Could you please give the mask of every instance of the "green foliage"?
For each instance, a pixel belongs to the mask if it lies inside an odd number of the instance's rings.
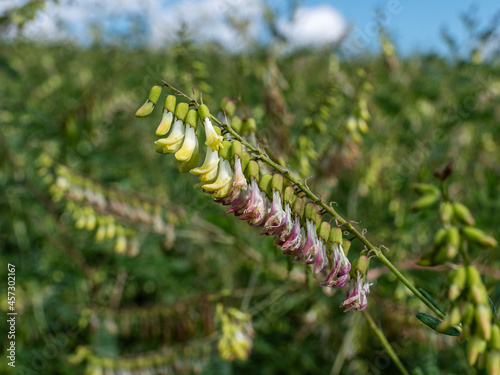
[[[470,229],[475,224],[481,231],[465,229],[472,242],[489,245],[500,236],[500,160],[500,65],[495,60],[451,59],[435,55],[416,55],[399,58],[384,38],[382,53],[350,61],[342,60],[330,50],[299,51],[274,57],[263,46],[243,54],[232,54],[210,45],[197,45],[182,34],[178,43],[158,51],[95,43],[85,48],[66,43],[44,44],[19,40],[0,41],[0,146],[2,150],[0,182],[1,280],[5,280],[7,263],[16,264],[16,308],[20,315],[16,335],[18,363],[42,373],[61,374],[83,373],[84,368],[148,366],[170,356],[181,358],[183,371],[274,374],[335,373],[397,373],[396,367],[380,354],[381,346],[361,318],[337,309],[344,296],[343,290],[328,298],[299,266],[288,272],[287,260],[273,249],[272,242],[211,204],[211,199],[192,189],[195,177],[178,174],[176,161],[154,152],[154,130],[133,116],[138,104],[145,100],[151,87],[166,80],[188,93],[192,87],[212,109],[228,95],[238,104],[236,114],[244,120],[255,119],[256,137],[276,160],[282,160],[325,200],[337,202],[339,211],[369,230],[366,237],[389,246],[391,259],[437,301],[447,300],[444,274],[416,266],[416,262],[433,247],[434,232],[447,220]],[[374,282],[369,307],[407,368],[422,373],[476,373],[465,363],[464,348],[453,339],[431,332],[413,317],[425,307],[372,260],[368,279]],[[39,162],[43,153],[111,198],[118,191],[131,206],[147,201],[153,209],[162,206],[162,219],[171,224],[170,231],[155,231],[139,220],[106,211],[125,228],[131,229],[140,249],[135,257],[115,252],[116,243],[95,241],[96,231],[74,228],[78,219],[68,207],[73,200],[65,194],[55,201]],[[215,355],[217,329],[213,324],[213,307],[218,303],[250,313],[255,334],[253,349],[247,361],[223,362]],[[432,183],[432,174],[451,160],[455,164],[448,185],[449,195],[464,204],[440,216],[431,208],[413,214],[411,183]],[[495,305],[500,297],[497,251],[471,245],[468,250],[471,263],[484,265],[484,284]],[[439,201],[439,190],[421,184],[419,188],[426,207]],[[355,240],[350,251],[358,255],[364,248]],[[55,346],[57,361],[43,349]],[[0,299],[2,310],[8,309],[5,292]],[[92,206],[83,200],[82,208]],[[0,370],[8,367],[2,360]]]

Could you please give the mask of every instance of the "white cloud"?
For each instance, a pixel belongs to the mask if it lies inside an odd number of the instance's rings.
[[[121,28],[126,32],[127,16],[140,15],[148,26],[148,41],[153,46],[159,46],[176,39],[178,30],[185,25],[195,40],[217,42],[229,49],[238,51],[246,48],[248,40],[230,24],[229,19],[235,19],[246,24],[246,35],[252,40],[262,40],[264,25],[262,17],[263,3],[259,1],[253,2],[250,7],[247,0],[187,0],[177,1],[137,0],[89,0],[85,1],[71,0],[61,0],[58,5],[48,1],[47,7],[36,16],[38,17],[25,28],[24,35],[29,38],[58,40],[63,39],[71,39],[83,42],[88,40],[88,28],[92,23],[105,27],[112,25],[114,30]],[[343,19],[331,6],[322,5],[311,8],[299,8],[292,22],[285,22],[283,18],[278,20],[279,28],[290,40],[293,46],[320,45],[338,40],[345,28]],[[11,0],[10,5],[19,4],[20,0]]]
[[[299,8],[296,13],[292,21],[286,23],[281,20],[280,27],[281,31],[289,40],[292,45],[297,46],[318,46],[338,41],[342,36],[345,30],[345,22],[341,15],[333,8],[327,5],[321,5],[316,7],[306,8]]]

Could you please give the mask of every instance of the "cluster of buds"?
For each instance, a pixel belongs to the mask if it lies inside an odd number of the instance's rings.
[[[95,231],[95,239],[97,243],[101,243],[105,241],[114,240],[114,249],[117,254],[126,254],[132,257],[136,256],[139,252],[139,245],[135,230],[117,223],[112,215],[101,215],[93,210],[91,206],[82,207],[77,205],[70,201],[66,204],[66,210],[72,217],[75,222],[76,229],[84,229],[88,231]]]
[[[178,342],[183,342],[195,338],[201,331],[205,337],[214,332],[214,304],[200,297],[196,302],[190,300],[189,302],[181,301],[171,305],[159,305],[147,307],[138,307],[127,309],[121,309],[118,313],[109,309],[85,309],[81,311],[80,322],[81,327],[89,325],[95,330],[102,328],[107,328],[108,332],[119,335],[121,338],[140,337],[145,340],[161,340],[164,344]],[[108,323],[111,318],[112,322]]]
[[[125,375],[182,374],[201,374],[210,357],[211,347],[209,342],[198,342],[196,344],[185,346],[176,350],[168,348],[163,349],[155,352],[151,352],[124,357],[103,358],[95,355],[87,347],[78,347],[77,352],[70,358],[70,362],[77,363],[86,360],[87,364],[86,374],[91,375],[96,375],[119,374]]]
[[[469,209],[463,204],[459,202],[452,202],[445,200],[440,203],[439,214],[439,219],[443,226],[437,232],[434,237],[433,244],[429,252],[425,253],[419,262],[420,265],[427,266],[432,266],[442,264],[453,260],[458,253],[465,240],[479,245],[485,247],[497,247],[497,241],[483,231],[475,227],[475,221]],[[412,203],[410,208],[414,211],[419,211],[432,206],[440,200],[441,196],[440,190],[432,184],[415,184],[411,186],[421,197]]]
[[[175,106],[175,96],[169,94],[165,100],[163,118],[156,132],[161,138],[155,142],[157,151],[164,154],[173,153],[176,159],[182,162],[179,170],[199,176],[199,183],[194,186],[210,194],[215,202],[228,206],[227,213],[233,213],[241,220],[247,221],[249,225],[262,227],[261,235],[275,236],[274,243],[282,248],[283,254],[294,256],[294,263],[304,263],[310,265],[314,274],[319,274],[326,271],[326,277],[321,285],[328,288],[343,288],[349,283],[350,277],[354,276],[353,285],[342,305],[348,311],[358,311],[366,308],[366,296],[369,292],[369,285],[366,280],[366,269],[360,268],[353,269],[350,275],[351,265],[347,257],[350,242],[342,239],[342,231],[340,227],[331,227],[329,222],[323,221],[319,208],[315,203],[309,202],[297,193],[293,186],[288,186],[282,175],[262,173],[259,164],[239,141],[222,137],[220,128],[212,124],[212,117],[207,106],[203,104],[197,108],[191,108],[185,103],[180,103]],[[206,151],[203,163],[199,166],[198,118],[204,127]],[[149,100],[144,105],[150,108],[153,96],[150,92]],[[145,110],[141,107],[136,115],[143,116]],[[160,86],[154,86],[151,93],[157,93]]]
[[[155,201],[148,197],[133,196],[120,190],[106,188],[90,179],[77,174],[62,164],[56,164],[48,154],[42,154],[38,160],[38,174],[50,185],[49,192],[55,202],[66,201],[65,209],[74,219],[76,228],[95,232],[95,237],[97,244],[109,240],[115,239],[114,249],[118,253],[133,256],[137,255],[139,250],[138,241],[136,237],[137,231],[131,227],[165,235],[167,243],[171,243],[173,234],[172,226],[184,212],[173,205]]]
[[[483,284],[479,271],[473,266],[462,266],[454,271],[450,276],[450,286],[448,290],[448,297],[452,303],[450,311],[437,328],[438,331],[443,332],[461,323],[462,331],[461,335],[463,339],[468,339],[467,352],[467,356],[469,364],[473,365],[478,362],[482,365],[486,365],[489,374],[500,374],[500,329],[490,305],[485,285]]]
[[[230,361],[237,359],[242,360],[246,360],[250,354],[253,344],[254,331],[251,322],[251,316],[234,308],[228,308],[226,311],[220,303],[216,309],[216,316],[221,325],[221,336],[218,343],[218,351],[219,355],[223,360]]]

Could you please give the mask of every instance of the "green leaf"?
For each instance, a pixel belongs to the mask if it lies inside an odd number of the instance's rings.
[[[497,318],[498,312],[493,302],[489,296],[488,299],[492,312],[495,318],[496,316]]]
[[[441,320],[434,317],[428,314],[424,313],[417,313],[416,316],[421,322],[425,324],[431,328],[436,332],[451,336],[459,336],[460,332],[457,328],[453,327],[449,328],[447,331],[443,332],[438,332],[437,329],[438,326],[441,322]]]
[[[440,311],[443,315],[445,314],[444,311],[429,293],[425,290],[421,288],[418,288],[418,289],[426,299],[428,299],[436,309]]]

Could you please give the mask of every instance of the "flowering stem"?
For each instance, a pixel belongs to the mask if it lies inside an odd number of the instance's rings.
[[[368,312],[366,310],[362,311],[362,312],[368,323],[369,323],[370,327],[378,338],[382,344],[389,357],[393,360],[395,364],[403,375],[409,375],[409,373],[406,369],[402,363],[381,329],[377,326],[373,319]]]
[[[361,241],[369,252],[378,259],[391,270],[397,278],[401,280],[406,287],[418,298],[432,310],[439,318],[443,319],[444,315],[421,293],[414,287],[411,283],[395,266],[395,265],[386,258],[380,248],[375,247],[372,243],[349,222],[342,217],[331,205],[327,205],[322,199],[314,194],[305,183],[298,179],[290,173],[288,169],[275,162],[268,156],[266,152],[250,144],[237,133],[229,124],[225,124],[218,120],[215,116],[211,115],[211,120],[218,124],[226,131],[253,153],[253,157],[266,163],[280,173],[302,191],[305,195],[331,215],[348,231]],[[183,96],[196,106],[198,106],[196,100],[183,93],[164,81],[164,85],[167,86]]]

